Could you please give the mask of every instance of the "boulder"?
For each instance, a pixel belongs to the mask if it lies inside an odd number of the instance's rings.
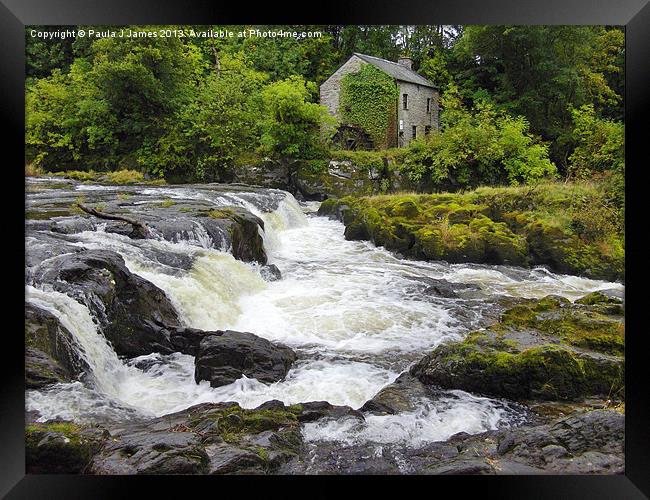
[[[25,450],[26,470],[28,474],[56,473],[61,474],[77,474],[88,473],[90,464],[96,453],[102,448],[108,437],[106,430],[100,427],[77,424],[65,421],[55,422],[31,423],[25,427]]]
[[[336,420],[351,417],[361,420],[365,420],[362,412],[355,410],[348,406],[333,405],[324,401],[314,401],[296,405],[303,409],[297,419],[302,423],[311,422],[324,418]]]
[[[94,459],[92,465],[92,471],[96,474],[118,474],[122,475],[139,474],[195,474],[205,472],[208,464],[208,457],[201,444],[200,436],[196,433],[179,430],[159,431],[152,431],[146,429],[130,429],[126,431],[113,433],[108,443]]]
[[[480,286],[473,284],[453,283],[443,279],[438,279],[427,277],[408,277],[413,283],[412,292],[422,295],[447,298],[459,298],[459,292],[480,290]]]
[[[175,309],[163,291],[150,282],[132,273],[126,268],[123,258],[117,253],[110,251],[85,250],[75,254],[61,255],[49,260],[34,271],[35,281],[51,284],[54,290],[66,293],[84,302],[100,321],[103,333],[113,346],[117,354],[129,357],[135,357],[156,352],[167,354],[175,351],[164,327],[180,325],[180,321]]]
[[[27,389],[40,389],[51,384],[70,381],[72,375],[52,358],[40,350],[32,348],[26,348],[25,357],[25,383]]]
[[[30,303],[26,303],[25,310],[26,384],[27,388],[40,388],[53,383],[68,381],[78,376],[86,370],[87,366],[79,354],[71,332],[65,328],[53,314]]]
[[[603,296],[599,299],[591,296],[586,302],[579,300],[573,303],[562,297],[549,296],[540,300],[527,300],[505,311],[499,322],[484,330],[470,333],[463,342],[441,345],[411,368],[410,373],[423,383],[448,389],[458,389],[517,400],[578,400],[596,396],[617,400],[624,398],[624,330],[621,304],[610,303],[616,299]]]
[[[266,281],[270,282],[280,280],[282,276],[281,272],[277,266],[273,264],[269,264],[262,267],[260,271],[262,278]]]
[[[196,356],[195,367],[195,381],[209,380],[211,387],[216,387],[229,384],[244,376],[256,379],[261,382],[272,383],[283,379],[286,375],[296,358],[295,353],[290,348],[280,344],[274,344],[251,333],[230,331],[208,332],[201,340]]]
[[[92,459],[91,472],[98,474],[257,474],[272,473],[283,463],[298,455],[302,446],[297,417],[300,411],[297,407],[280,407],[272,409],[244,409],[235,403],[204,403],[178,412],[144,422],[128,424],[110,429],[110,440]]]
[[[396,414],[403,412],[408,412],[416,410],[418,403],[423,399],[428,399],[432,395],[432,391],[416,378],[408,373],[403,373],[392,383],[382,389],[370,400],[365,403],[358,411],[377,415]]]

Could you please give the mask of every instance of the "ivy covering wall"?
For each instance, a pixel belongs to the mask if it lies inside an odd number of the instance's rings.
[[[376,148],[385,148],[395,146],[396,138],[396,109],[399,92],[393,79],[373,65],[367,64],[362,66],[358,72],[345,75],[341,82],[340,105],[339,110],[343,123],[357,126],[361,128],[371,137]]]

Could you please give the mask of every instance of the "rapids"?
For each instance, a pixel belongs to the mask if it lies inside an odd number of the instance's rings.
[[[144,356],[127,361],[119,358],[101,333],[87,306],[66,295],[34,284],[26,287],[26,300],[55,314],[72,333],[79,351],[92,370],[82,381],[56,385],[46,390],[27,392],[27,409],[40,411],[41,419],[60,418],[88,421],[136,419],[163,415],[207,401],[235,401],[248,409],[275,398],[287,404],[321,400],[358,409],[414,362],[442,342],[461,340],[470,329],[478,328],[494,308],[494,296],[542,297],[552,293],[575,299],[595,290],[619,288],[623,285],[552,273],[539,267],[535,269],[404,260],[367,242],[345,241],[342,223],[316,216],[317,203],[300,204],[289,194],[270,189],[268,195],[282,200],[270,211],[259,194],[239,191],[227,193],[181,187],[138,188],[138,194],[144,197],[204,200],[218,206],[239,204],[265,221],[263,237],[269,261],[281,270],[283,279],[269,283],[262,278],[259,266],[234,259],[227,248],[213,248],[200,226],[190,235],[169,242],[162,239],[136,240],[101,229],[76,233],[72,244],[91,249],[111,249],[122,255],[129,270],[154,283],[168,295],[185,325],[206,330],[227,329],[245,331],[291,346],[299,356],[285,380],[269,385],[245,377],[227,386],[212,389],[207,382],[194,383],[194,357],[181,354]],[[349,442],[401,443],[414,446],[430,441],[443,440],[460,431],[475,433],[519,422],[523,411],[511,403],[448,390],[445,396],[434,401],[421,400],[416,411],[386,416],[368,416],[365,423],[320,421],[302,427],[307,441],[330,440]],[[425,296],[412,287],[418,278],[432,278],[478,285],[479,289],[453,299]],[[191,266],[174,265],[175,260],[155,258],[160,255],[191,257]],[[76,190],[106,192],[98,186],[77,186]]]

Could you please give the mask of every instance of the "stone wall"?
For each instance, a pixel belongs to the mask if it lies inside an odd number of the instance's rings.
[[[438,128],[439,93],[433,88],[402,81],[398,83],[400,89],[398,105],[398,119],[397,126],[399,134],[399,120],[402,120],[403,128],[403,135],[399,137],[397,143],[400,147],[408,145],[412,139],[412,127],[416,126],[417,138],[425,135],[425,127],[430,126],[432,131]],[[320,103],[327,107],[329,113],[340,120],[339,106],[341,81],[346,74],[358,72],[361,66],[369,63],[354,55],[320,86]],[[408,94],[408,110],[403,110],[403,93]],[[430,109],[427,113],[427,98],[431,99]]]
[[[439,104],[438,93],[435,89],[407,82],[398,81],[400,92],[398,106],[398,134],[402,132],[398,138],[398,146],[402,147],[407,145],[413,140],[412,127],[416,126],[416,137],[422,137],[425,133],[425,127],[430,126],[432,132],[438,128],[438,114]],[[407,94],[408,98],[407,109],[403,109],[403,94]],[[430,108],[429,112],[427,112],[427,99],[431,99]],[[400,120],[402,124],[402,128],[400,130]]]
[[[340,119],[339,108],[341,81],[346,74],[358,72],[362,65],[369,64],[354,55],[329,78],[320,86],[320,103],[328,108],[328,112],[333,116]]]

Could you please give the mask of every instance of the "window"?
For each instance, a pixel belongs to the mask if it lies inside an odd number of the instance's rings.
[[[426,109],[428,114],[430,112],[430,108],[431,100],[430,98],[427,98],[427,107]]]
[[[429,125],[425,126],[425,135],[429,135],[429,134],[431,130],[431,126],[427,126]]]
[[[416,138],[417,128],[418,127],[414,125],[413,127],[412,125],[412,138]]]
[[[403,94],[403,109],[408,109],[408,94]]]

